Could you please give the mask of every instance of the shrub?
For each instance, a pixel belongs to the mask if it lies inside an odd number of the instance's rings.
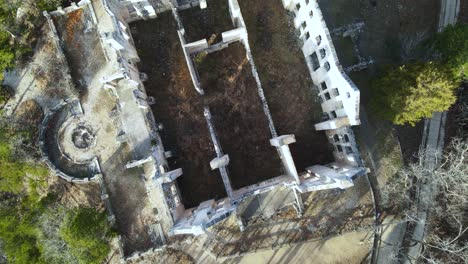
[[[107,220],[105,212],[99,212],[92,208],[80,208],[68,212],[62,225],[60,232],[61,237],[65,240],[71,250],[73,255],[79,260],[79,263],[88,264],[100,264],[110,252],[110,248],[108,244],[108,239],[112,236]]]

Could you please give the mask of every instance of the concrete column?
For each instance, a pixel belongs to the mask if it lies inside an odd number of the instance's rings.
[[[272,139],[270,139],[270,144],[273,146],[277,147],[278,150],[284,167],[288,175],[294,178],[299,185],[300,181],[294,161],[288,145],[296,142],[295,137],[294,135],[282,135],[284,136],[279,136]]]
[[[173,182],[174,181],[183,174],[183,172],[181,168],[178,169],[163,173],[160,177],[156,179],[156,182],[160,184],[165,183]]]
[[[327,130],[336,129],[350,125],[349,118],[347,117],[341,117],[326,121],[316,124],[315,125],[315,129],[319,131],[322,130]]]
[[[140,160],[134,160],[129,162],[125,165],[126,169],[129,169],[140,166],[154,159],[152,158],[154,157],[150,156],[148,158]]]

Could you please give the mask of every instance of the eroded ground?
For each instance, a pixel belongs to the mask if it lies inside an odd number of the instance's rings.
[[[281,1],[260,1],[238,0],[247,26],[250,44],[257,69],[260,76],[273,119],[279,135],[288,134],[295,134],[297,143],[290,145],[291,151],[298,171],[303,171],[306,167],[316,164],[326,164],[333,161],[332,153],[326,137],[323,132],[315,130],[314,125],[322,121],[322,111],[306,63],[293,27],[292,19],[282,5]]]

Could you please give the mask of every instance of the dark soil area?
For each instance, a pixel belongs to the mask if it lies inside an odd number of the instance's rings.
[[[381,0],[377,1],[371,0],[335,0],[333,1],[320,1],[320,7],[322,11],[329,30],[339,27],[358,22],[364,22],[365,26],[359,36],[359,46],[362,53],[365,57],[370,56],[374,59],[376,63],[381,65],[397,63],[408,59],[414,56],[414,47],[436,30],[439,14],[439,0]],[[337,49],[339,57],[341,51]]]
[[[341,37],[333,40],[333,43],[336,50],[340,51],[339,54],[340,64],[344,67],[348,67],[353,65],[359,63],[359,58],[354,49],[353,41],[350,36],[345,38]]]
[[[462,108],[464,104],[465,110],[468,103],[468,82],[463,82],[460,86],[459,90],[457,92],[457,100],[455,104],[448,110],[445,131],[445,146],[449,146],[450,142],[457,137],[467,137],[468,126],[467,122],[466,109],[463,117],[463,113]]]
[[[295,134],[297,142],[290,146],[298,171],[303,171],[306,167],[316,164],[325,164],[333,161],[332,151],[324,132],[314,130],[314,125],[322,120],[322,110],[302,52],[293,25],[292,18],[283,7],[281,1],[261,1],[239,0],[241,8],[249,34],[249,40],[255,61],[275,125],[279,135],[290,134]]]
[[[221,33],[229,30],[234,29],[230,16],[228,4],[228,0],[207,0],[207,9],[201,9],[197,7],[184,10],[179,12],[186,34],[185,35],[187,42],[192,42],[204,39],[209,39],[214,35],[213,42],[219,42],[221,39]]]
[[[413,163],[418,161],[417,156],[422,142],[422,138],[424,127],[424,121],[420,121],[414,126],[407,125],[403,126],[395,126],[396,135],[400,143],[402,153],[405,164]]]
[[[198,68],[202,85],[206,93],[204,98],[205,104],[209,106],[213,117],[215,127],[222,147],[225,153],[229,154],[230,160],[229,168],[230,178],[233,188],[237,189],[263,181],[281,175],[281,161],[275,147],[270,145],[271,134],[258,92],[256,82],[252,74],[251,68],[246,56],[245,49],[241,43],[237,42],[222,50],[208,55],[201,63]]]
[[[79,1],[80,0],[62,0],[61,5],[62,7],[66,7],[71,6],[71,5],[73,2],[77,4]]]
[[[174,151],[176,157],[170,161],[171,169],[183,168],[183,174],[177,181],[182,194],[183,203],[187,208],[196,206],[201,202],[209,199],[227,197],[219,172],[211,170],[209,163],[216,156],[203,113],[203,102],[193,86],[177,34],[177,26],[170,11],[159,15],[158,20],[139,21],[131,24],[133,35],[137,49],[142,61],[139,65],[140,70],[148,74],[148,80],[145,84],[146,90],[149,96],[153,96],[156,100],[156,104],[151,107],[156,120],[164,125],[164,129],[161,134],[165,148]]]
[[[460,1],[460,10],[458,20],[458,22],[464,23],[468,23],[468,1]]]

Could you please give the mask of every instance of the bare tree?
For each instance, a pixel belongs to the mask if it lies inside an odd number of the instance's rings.
[[[411,164],[402,170],[383,187],[383,196],[387,198],[388,203],[399,207],[407,221],[419,222],[417,215],[418,207],[423,203],[429,204],[429,214],[427,234],[423,241],[419,241],[424,245],[424,251],[422,257],[427,263],[468,263],[468,248],[467,244],[468,234],[468,140],[454,139],[448,147],[447,152],[443,155],[437,168],[431,169],[423,165],[426,155],[432,154],[421,152],[419,156],[420,163]],[[431,194],[420,195],[422,185],[429,187],[424,190],[429,190]]]

